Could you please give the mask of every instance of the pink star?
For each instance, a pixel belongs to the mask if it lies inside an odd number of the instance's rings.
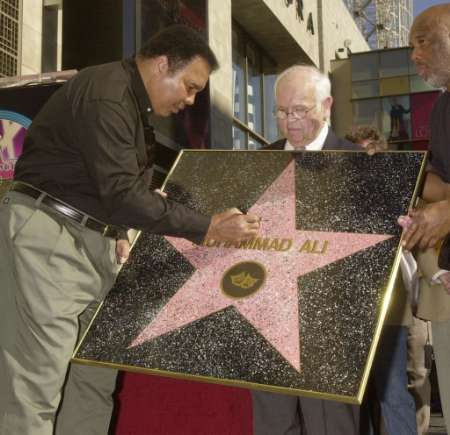
[[[198,246],[184,239],[165,237],[196,268],[195,272],[132,343],[130,347],[136,346],[154,338],[167,333],[230,306],[235,307],[284,358],[300,372],[300,352],[298,294],[298,277],[388,239],[391,235],[358,234],[309,231],[297,231],[295,223],[295,162],[291,162],[248,212],[262,217],[262,229],[258,238],[287,240],[284,244],[285,249],[291,242],[290,249],[285,250],[261,249],[237,249],[233,247],[214,247]],[[252,261],[262,264],[266,271],[266,280],[260,290],[246,297],[233,299],[222,291],[220,285],[224,273],[232,266],[245,261]],[[310,249],[315,240],[316,246],[315,253],[300,249],[309,240]]]

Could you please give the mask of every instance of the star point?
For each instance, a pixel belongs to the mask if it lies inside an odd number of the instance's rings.
[[[298,277],[388,239],[391,235],[340,233],[297,230],[295,222],[295,162],[291,162],[248,212],[261,217],[263,225],[258,238],[240,244],[239,248],[221,243],[198,246],[184,239],[165,237],[196,269],[193,274],[129,346],[133,347],[184,326],[228,307],[233,306],[296,370],[300,371],[300,345],[299,328]],[[243,262],[254,262],[262,266],[266,274],[264,284],[256,292],[241,298],[231,297],[221,290],[221,282],[225,273],[236,265]],[[252,284],[252,280],[248,278],[243,286]],[[238,278],[244,282],[245,274]]]

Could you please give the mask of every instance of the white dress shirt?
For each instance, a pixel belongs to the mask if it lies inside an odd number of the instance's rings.
[[[310,144],[306,145],[305,150],[312,151],[318,151],[322,150],[325,141],[328,134],[329,128],[328,124],[324,122],[324,125],[321,130],[319,134]],[[296,150],[296,148],[286,140],[284,150]]]

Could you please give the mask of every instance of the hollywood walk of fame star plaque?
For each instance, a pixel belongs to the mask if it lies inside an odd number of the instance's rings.
[[[183,151],[166,179],[165,190],[169,196],[207,215],[234,206],[261,217],[261,232],[256,238],[235,244],[206,240],[196,245],[184,239],[141,233],[133,248],[132,259],[121,271],[114,287],[102,305],[75,353],[74,360],[78,362],[273,391],[360,403],[365,388],[400,261],[400,229],[396,222],[399,215],[406,213],[417,194],[426,156],[421,152],[390,152],[369,156],[361,152],[203,151]]]

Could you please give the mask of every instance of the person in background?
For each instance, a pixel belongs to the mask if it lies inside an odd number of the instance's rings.
[[[407,365],[408,359],[408,336],[409,328],[412,323],[412,314],[410,300],[401,275],[399,274],[396,281],[391,304],[384,325],[373,364],[368,389],[361,408],[361,434],[370,434],[382,432],[388,435],[416,434],[415,404],[411,395],[408,391]],[[377,129],[368,125],[356,126],[345,138],[355,143],[370,154],[388,149],[387,141]]]

